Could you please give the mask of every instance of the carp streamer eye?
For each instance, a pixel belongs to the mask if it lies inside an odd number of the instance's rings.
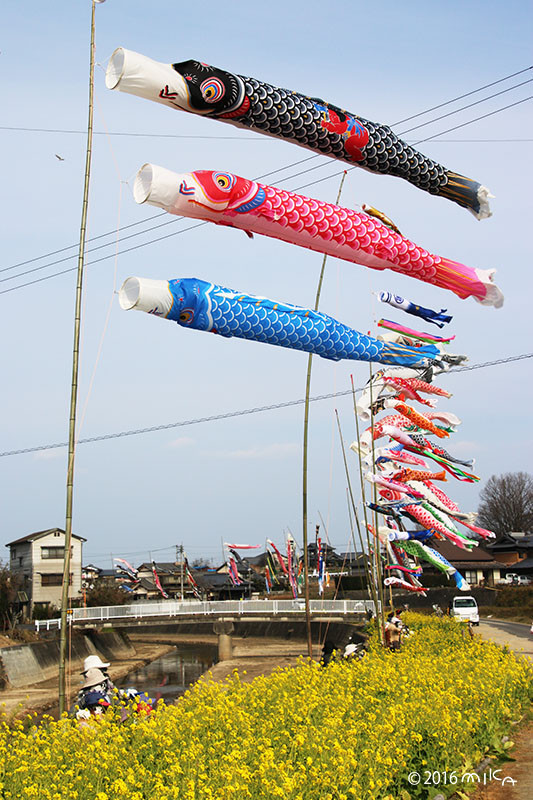
[[[199,87],[204,99],[207,103],[214,103],[220,100],[225,95],[225,87],[223,83],[216,78],[209,78],[202,82]]]
[[[184,309],[181,313],[179,317],[179,322],[186,325],[191,324],[193,320],[194,316],[194,311],[191,309]]]
[[[235,176],[227,173],[213,173],[213,179],[219,188],[223,190],[229,191],[233,186],[235,182]]]

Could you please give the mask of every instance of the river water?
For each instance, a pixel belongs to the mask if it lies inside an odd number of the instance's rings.
[[[180,644],[175,650],[132,672],[116,682],[117,688],[133,688],[140,692],[145,692],[152,698],[156,700],[162,699],[168,704],[181,695],[207,670],[216,662],[216,646],[192,644]]]

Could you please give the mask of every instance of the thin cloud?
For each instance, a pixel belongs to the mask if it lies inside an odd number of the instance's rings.
[[[52,460],[60,458],[65,458],[63,449],[54,449],[39,451],[34,454],[34,460]]]
[[[221,451],[211,454],[214,456],[220,458],[239,460],[250,460],[283,458],[287,456],[291,456],[300,451],[300,445],[293,443],[274,443],[261,447],[257,447],[244,450],[226,451]]]
[[[180,448],[187,447],[195,443],[194,439],[190,437],[181,437],[170,441],[167,445],[167,447],[172,448]]]
[[[450,440],[449,449],[447,444],[443,444],[446,450],[448,448],[451,455],[461,456],[465,455],[467,456],[480,451],[484,449],[480,442],[476,441],[470,441],[466,440],[460,441],[454,441]]]

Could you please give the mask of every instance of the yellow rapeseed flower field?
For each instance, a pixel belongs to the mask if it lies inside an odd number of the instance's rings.
[[[532,669],[525,661],[491,643],[465,637],[460,623],[410,614],[407,620],[412,632],[400,654],[385,652],[375,641],[367,658],[354,663],[335,661],[326,668],[303,659],[297,667],[282,669],[243,685],[236,674],[223,684],[202,679],[176,705],[160,707],[150,715],[131,715],[121,724],[119,709],[113,709],[83,725],[72,719],[46,720],[36,727],[30,719],[12,722],[4,718],[0,725],[0,797],[10,800],[32,798],[39,800],[230,800],[282,798],[286,800],[388,800],[427,797],[427,787],[410,787],[407,776],[413,771],[469,771],[494,746],[530,701]]]

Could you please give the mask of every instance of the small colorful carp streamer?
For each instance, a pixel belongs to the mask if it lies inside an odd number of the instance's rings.
[[[429,562],[440,571],[445,573],[449,577],[453,577],[457,586],[460,591],[470,591],[470,587],[464,578],[450,562],[436,550],[416,540],[403,541],[401,546],[408,554]]]
[[[404,337],[437,344],[445,344],[455,339],[455,336],[445,337],[441,337],[429,332],[427,333],[418,331],[389,320],[382,319],[378,321],[378,327],[391,331]]]
[[[386,303],[399,310],[403,310],[407,313],[420,318],[441,328],[447,323],[451,322],[452,317],[445,314],[447,309],[443,309],[439,312],[432,310],[411,302],[398,295],[383,291],[378,294],[379,301]]]
[[[245,294],[194,278],[160,281],[141,278],[128,278],[120,289],[119,300],[122,308],[139,310],[174,321],[184,327],[211,332],[226,337],[237,337],[312,353],[334,361],[345,359],[382,362],[387,364],[424,365],[439,355],[435,347],[415,348],[398,345],[388,345],[340,323],[323,313]]]
[[[424,191],[447,198],[470,210],[479,220],[491,215],[488,200],[491,195],[487,188],[472,180],[449,170],[424,155],[397,137],[388,126],[375,123],[321,100],[192,60],[167,65],[124,48],[117,48],[110,58],[106,74],[106,86],[179,109],[287,140],[318,153],[361,166],[368,171],[401,177]]]
[[[503,294],[492,281],[493,270],[478,270],[428,252],[369,215],[243,178],[227,172],[201,171],[178,174],[153,164],[145,164],[138,173],[134,185],[134,198],[139,203],[145,202],[174,214],[238,228],[250,234],[257,233],[378,270],[389,269],[451,291],[461,298],[473,297],[482,304],[500,307],[503,303]]]

